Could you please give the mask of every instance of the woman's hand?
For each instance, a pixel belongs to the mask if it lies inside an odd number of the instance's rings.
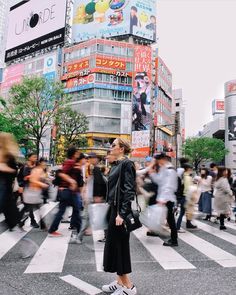
[[[120,217],[120,215],[117,215],[116,220],[116,226],[121,226],[122,225],[124,221],[123,218]]]

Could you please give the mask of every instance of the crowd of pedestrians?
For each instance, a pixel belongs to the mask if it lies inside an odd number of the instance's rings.
[[[26,221],[29,217],[31,226],[48,232],[49,237],[56,238],[62,236],[60,232],[60,224],[67,208],[73,207],[68,230],[72,231],[69,243],[81,244],[85,234],[91,233],[88,209],[89,204],[109,204],[109,209],[107,215],[108,227],[104,232],[104,238],[99,241],[105,243],[104,252],[104,271],[118,274],[117,278],[111,283],[102,287],[102,291],[118,295],[138,294],[136,288],[133,284],[129,275],[132,271],[129,240],[131,235],[126,226],[126,219],[132,210],[132,206],[137,195],[143,212],[149,206],[158,205],[167,211],[164,228],[169,228],[170,238],[162,243],[164,247],[178,247],[178,233],[185,233],[182,224],[185,216],[187,230],[198,230],[193,220],[197,210],[204,215],[203,220],[219,223],[219,230],[226,230],[225,219],[230,219],[232,215],[232,205],[235,200],[236,180],[232,177],[229,169],[211,164],[208,169],[204,167],[200,167],[199,171],[194,171],[188,159],[184,158],[180,159],[180,165],[177,169],[172,165],[171,160],[164,152],[145,159],[143,166],[128,159],[132,148],[126,140],[118,138],[113,142],[105,159],[99,158],[95,153],[85,154],[81,152],[74,146],[67,148],[67,158],[52,178],[48,172],[47,163],[43,158],[37,160],[37,155],[33,153],[29,154],[25,164],[17,164],[18,148],[12,135],[5,133],[0,133],[0,213],[4,214],[6,223],[11,232],[17,225],[23,232]],[[57,195],[58,209],[51,224],[46,224],[41,213],[41,207],[48,201],[49,189],[52,185],[56,187],[58,191]],[[162,233],[147,228],[147,235],[155,237]],[[35,209],[39,212],[39,217],[35,218]]]

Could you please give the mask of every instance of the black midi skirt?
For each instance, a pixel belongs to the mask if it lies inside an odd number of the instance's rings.
[[[104,259],[103,264],[105,272],[116,273],[121,276],[121,275],[128,274],[132,272],[131,265],[130,248],[129,241],[130,237],[130,233],[126,231],[123,225],[121,226],[115,226],[115,220],[117,216],[117,207],[111,204],[108,218],[109,218],[108,228],[107,233],[105,246],[104,253]]]

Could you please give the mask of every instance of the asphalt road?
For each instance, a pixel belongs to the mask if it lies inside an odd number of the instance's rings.
[[[131,235],[131,246],[133,273],[132,278],[137,288],[139,295],[146,295],[157,294],[168,295],[172,294],[191,295],[203,294],[212,295],[236,294],[236,224],[232,221],[226,223],[227,231],[223,232],[218,229],[219,225],[211,222],[207,222],[200,220],[196,220],[199,230],[179,234],[179,247],[167,248],[162,246],[163,239],[156,237],[147,237],[145,227]],[[101,286],[113,280],[116,276],[102,272],[102,255],[104,244],[96,241],[104,236],[102,232],[94,232],[92,236],[86,236],[81,245],[73,244],[68,244],[70,234],[67,228],[69,224],[61,224],[60,230],[64,233],[63,238],[49,238],[46,232],[31,228],[28,223],[25,227],[26,232],[22,233],[17,229],[12,232],[6,230],[2,216],[0,214],[0,295],[46,295],[101,294]],[[49,224],[56,209],[53,202],[43,208]],[[21,258],[28,255],[31,255],[27,258]]]

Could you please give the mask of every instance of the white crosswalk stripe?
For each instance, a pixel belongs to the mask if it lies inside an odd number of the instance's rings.
[[[47,237],[39,248],[24,273],[53,273],[62,272],[63,267],[68,247],[68,243],[70,239],[71,232],[67,230],[69,229],[67,224],[61,224],[60,231],[64,236],[58,237],[53,237],[47,236]]]
[[[224,240],[234,245],[236,245],[236,236],[231,234],[224,231],[220,231],[219,229],[211,226],[202,222],[195,220],[194,222],[198,227],[200,229],[206,232]]]
[[[236,267],[236,256],[233,255],[208,242],[201,238],[200,238],[192,233],[188,232],[180,234],[179,235],[179,239],[180,239],[208,257],[219,264],[224,267]]]
[[[176,270],[195,269],[201,267],[201,260],[195,265],[194,259],[190,258],[189,251],[195,251],[195,260],[198,253],[201,257],[205,256],[208,261],[214,261],[221,267],[236,267],[236,258],[234,248],[236,244],[236,225],[226,222],[226,226],[231,229],[230,232],[225,231],[221,231],[214,224],[196,220],[196,224],[200,230],[179,234],[180,243],[179,247],[163,247],[163,240],[158,237],[149,237],[145,235],[147,230],[144,226],[133,233],[134,238],[130,243],[142,243],[138,248],[142,255],[148,251],[152,257],[152,261],[157,263],[165,270]],[[62,273],[69,249],[77,252],[77,247],[70,248],[69,241],[71,233],[68,229],[68,224],[61,224],[59,229],[63,236],[58,238],[46,236],[41,242],[37,251],[29,261],[25,268],[25,274],[40,273]],[[4,231],[0,236],[0,260],[9,252],[13,251],[13,247],[33,229],[29,225],[29,219],[25,227],[26,232],[12,231],[14,232]],[[103,268],[102,264],[103,258],[104,243],[99,243],[98,240],[104,237],[104,231],[95,231],[92,238],[94,248],[94,259],[95,263],[94,268],[97,272],[102,272]],[[54,209],[57,203],[51,203],[43,206],[43,216],[46,216],[50,211]],[[214,242],[218,238],[218,243],[211,242],[209,238],[214,235]],[[225,242],[227,244],[223,251],[219,245]],[[78,281],[73,281],[72,284],[78,284],[83,288],[82,283]],[[31,235],[32,240],[35,235]],[[188,249],[186,253],[184,249]],[[136,247],[131,248],[136,250]],[[208,237],[206,241],[206,234]],[[230,247],[232,244],[232,250]]]
[[[195,266],[193,265],[189,262],[176,251],[173,248],[169,247],[163,247],[163,242],[160,238],[156,237],[155,238],[149,237],[146,236],[147,229],[143,227],[133,232],[135,233],[134,234],[139,240],[143,245],[151,254],[160,265],[165,269],[195,269]]]
[[[18,231],[20,230],[11,232],[8,230],[4,232],[0,235],[0,259],[12,248],[28,233],[32,230],[32,227],[30,227],[30,222],[28,219],[25,224],[25,230],[24,232]],[[50,203],[43,206],[42,206],[41,210],[42,217],[44,217],[58,204],[56,203]],[[38,210],[35,211],[36,215],[36,220],[38,223],[37,214]]]

